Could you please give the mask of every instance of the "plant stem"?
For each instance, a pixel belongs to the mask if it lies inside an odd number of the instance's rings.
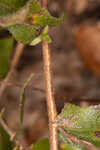
[[[50,150],[56,150],[58,149],[58,145],[57,130],[57,125],[53,123],[57,115],[56,107],[55,102],[53,88],[53,79],[52,75],[51,62],[51,58],[50,49],[48,43],[45,41],[43,41],[42,46],[43,53],[44,69],[45,78],[46,90],[46,98],[48,111],[49,123],[49,127],[50,143]],[[46,9],[47,9],[48,1],[49,0],[42,0],[42,6]]]
[[[25,90],[27,87],[29,83],[32,79],[34,75],[33,76],[33,72],[25,82],[21,91],[20,98],[19,111],[19,124],[20,122],[19,128],[14,137],[14,139],[18,138],[20,136],[22,132],[23,126],[24,112],[25,96]]]
[[[57,150],[58,148],[57,149],[58,144],[57,139],[57,126],[53,124],[53,123],[55,119],[57,114],[56,107],[54,99],[53,87],[52,80],[53,80],[52,76],[51,63],[51,59],[50,50],[47,42],[43,41],[42,45],[43,51],[44,68],[45,79],[46,89],[46,97],[48,110],[49,124],[50,140],[50,150]]]

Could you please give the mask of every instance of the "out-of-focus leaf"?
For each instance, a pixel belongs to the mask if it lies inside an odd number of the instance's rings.
[[[10,141],[10,136],[9,135],[4,129],[0,123],[0,150],[12,150],[14,145],[14,143]]]
[[[50,150],[49,140],[46,138],[41,140],[31,147],[32,148],[28,150]]]
[[[25,44],[31,43],[35,38],[37,33],[37,31],[34,27],[33,25],[20,24],[16,24],[18,25],[10,26],[8,29],[12,34],[15,38],[15,39],[20,41],[21,42]]]
[[[7,75],[5,74],[7,74],[10,67],[10,63],[9,58],[12,52],[13,44],[13,39],[11,38],[3,38],[5,39],[1,39],[0,42],[0,77],[1,79]]]
[[[19,9],[24,6],[27,0],[0,0],[0,16],[4,16],[12,13],[17,11]]]
[[[17,146],[12,149],[14,150],[20,150],[20,148],[21,147]]]
[[[4,115],[5,111],[5,108],[2,108],[1,112],[0,113],[0,119],[1,117],[4,121],[5,119]]]
[[[58,117],[56,121],[58,124],[60,126],[68,133],[74,136],[75,136],[80,139],[87,141],[91,143],[95,146],[100,148],[100,106],[82,107],[77,106],[70,104],[66,104],[64,109],[60,115]]]

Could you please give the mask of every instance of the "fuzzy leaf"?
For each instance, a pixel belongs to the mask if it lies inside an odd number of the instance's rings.
[[[46,26],[47,27],[46,29],[48,30],[48,26],[54,26],[59,24],[64,21],[65,16],[64,16],[60,18],[56,18],[50,15],[50,14],[46,9],[42,8],[38,0],[4,0],[0,0],[1,3],[0,4],[3,4],[3,6],[6,6],[1,8],[4,9],[4,13],[0,15],[0,26],[4,28],[8,28],[8,29],[12,34],[15,38],[17,40],[25,44],[30,44],[38,36],[42,34],[40,33],[38,32],[41,31],[42,27],[46,28],[44,27]],[[44,35],[46,36],[43,36],[42,40],[45,40],[50,43],[51,41],[50,37],[48,35]],[[16,11],[23,6],[24,6],[20,11]],[[4,15],[8,14],[11,13],[11,14],[6,16]],[[37,40],[34,42],[39,43]],[[16,12],[17,13],[12,13],[12,12]],[[4,17],[2,16],[3,14],[4,16]],[[33,44],[34,46],[34,43]]]
[[[32,18],[33,22],[32,20],[32,24],[38,26],[42,27],[47,25],[50,26],[55,26],[63,22],[64,20],[64,15],[60,18],[59,19],[49,15],[49,14],[42,16],[44,15],[40,15],[36,14],[38,15],[33,15]]]
[[[49,12],[45,9],[41,7],[40,3],[36,0],[32,1],[32,2],[30,6],[28,17],[30,21],[30,23],[35,25],[38,26],[42,27],[45,26],[49,25],[50,26],[55,26],[63,22],[65,18],[65,15],[64,15],[60,18],[58,18],[51,16]]]
[[[87,141],[91,143],[95,146],[100,148],[100,106],[82,107],[77,106],[70,104],[66,104],[63,111],[62,112],[58,117],[56,121],[58,124],[60,126],[68,133],[74,136],[75,136],[80,139]]]
[[[31,4],[30,3],[29,14],[33,14],[34,12],[34,14],[40,12],[44,10],[42,9],[40,4],[38,0],[33,0]]]
[[[4,16],[12,13],[15,12],[22,7],[23,7],[27,0],[0,0],[0,16]]]
[[[15,38],[17,40],[18,40],[23,43],[26,44],[30,43],[35,39],[37,31],[36,30],[33,25],[18,24],[13,26],[8,27],[8,29],[12,34]]]
[[[8,71],[10,67],[10,63],[9,58],[12,52],[13,44],[13,39],[11,38],[3,38],[5,39],[1,39],[0,42],[0,79],[4,78],[8,72]]]

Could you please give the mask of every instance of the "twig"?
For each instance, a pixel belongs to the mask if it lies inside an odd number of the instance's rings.
[[[33,77],[35,75],[31,74],[24,84],[24,85],[21,91],[20,98],[19,112],[19,121],[20,123],[19,128],[14,137],[14,138],[18,138],[18,136],[20,136],[22,129],[23,125],[24,111],[25,95],[25,90],[27,87],[29,83]]]
[[[9,71],[7,76],[6,77],[2,82],[1,86],[0,87],[0,100],[2,96],[5,89],[6,89],[7,85],[6,83],[11,79],[16,68],[18,64],[20,58],[22,54],[24,49],[24,45],[22,43],[18,43],[16,49],[15,48],[15,53],[13,59],[11,63],[11,67],[10,71]]]
[[[15,87],[22,88],[23,84],[23,83],[14,82],[8,81],[6,83],[6,81],[2,81],[4,82],[5,82],[6,85],[7,86],[11,86]],[[37,87],[29,85],[28,84],[28,89],[29,87],[30,91],[34,92],[35,91],[45,94],[45,90],[42,88]],[[0,84],[1,86],[2,82],[1,80]]]
[[[51,63],[51,58],[50,49],[47,42],[43,41],[42,46],[43,55],[44,67],[45,80],[46,88],[46,98],[48,110],[49,124],[50,144],[50,150],[57,150],[58,148],[57,132],[57,125],[53,124],[54,121],[57,115],[56,107],[54,99],[53,86],[53,82],[52,84],[53,80],[52,76]],[[42,0],[42,6],[45,8],[47,8],[47,2],[49,1],[45,0]]]

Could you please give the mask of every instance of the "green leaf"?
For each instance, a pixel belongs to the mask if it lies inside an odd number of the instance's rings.
[[[4,16],[12,13],[17,11],[19,9],[24,6],[27,0],[0,0],[0,16]]]
[[[61,147],[61,149],[66,150],[88,150],[85,146],[78,144],[80,143],[72,142],[72,140],[70,144],[69,140],[62,134],[64,133],[58,132],[59,137],[63,142],[64,143],[60,145]]]
[[[95,146],[100,148],[100,106],[82,107],[77,106],[70,104],[66,104],[63,111],[62,112],[58,117],[56,121],[57,124],[58,122],[58,125],[62,127],[66,132],[74,136],[75,136],[80,139],[83,140],[87,141],[91,143]]]
[[[29,14],[33,14],[34,12],[34,14],[43,10],[41,7],[40,2],[37,0],[33,0],[31,4],[30,3]]]
[[[41,35],[37,37],[30,43],[31,46],[35,46],[36,45],[42,41],[42,39]]]
[[[4,78],[8,72],[10,67],[10,63],[9,58],[11,56],[13,45],[13,39],[11,38],[3,38],[5,39],[1,39],[0,42],[0,78]]]
[[[1,5],[0,14],[0,26],[4,28],[7,28],[12,34],[15,38],[17,40],[25,44],[30,44],[31,42],[34,44],[32,45],[39,43],[41,40],[41,38],[38,38],[37,35],[38,37],[43,26],[44,27],[45,27],[42,34],[42,41],[43,40],[47,41],[49,44],[51,41],[51,40],[49,36],[45,33],[48,32],[48,26],[54,26],[59,24],[64,21],[65,15],[64,15],[60,18],[56,18],[50,15],[50,14],[46,9],[42,8],[38,0],[0,0],[0,7]],[[19,8],[24,7],[21,9]],[[32,42],[33,40],[34,42]],[[20,11],[17,11],[18,10]],[[36,38],[36,41],[35,39]]]
[[[41,39],[36,37],[39,35],[42,28],[42,27],[46,27],[45,28],[42,34],[42,40],[46,40],[49,44],[51,41],[50,37],[47,34],[46,36],[46,32],[48,32],[48,26],[54,26],[59,24],[64,21],[65,15],[60,18],[56,18],[50,15],[50,14],[46,9],[42,8],[39,2],[40,1],[34,0],[0,0],[0,5],[1,7],[0,12],[1,10],[0,19],[0,26],[4,28],[8,28],[8,29],[12,34],[15,38],[17,40],[25,44],[30,44],[33,40],[33,46],[35,42],[36,44],[40,42],[41,40]],[[21,9],[19,8],[24,7]],[[36,40],[34,39],[37,38]],[[45,37],[44,35],[45,33]],[[18,10],[20,11],[17,11]],[[8,15],[9,14],[11,15]]]
[[[9,14],[8,12],[7,15],[5,14],[3,16],[1,13],[0,18],[0,26],[4,28],[6,28],[12,25],[21,24],[25,24],[26,23],[27,24],[28,23],[26,17],[27,19],[27,13],[28,15],[29,8],[31,1],[32,0],[28,0],[30,1],[27,1],[26,5],[20,9],[20,10],[16,12],[14,10],[14,13]],[[6,8],[4,10],[3,6],[1,10],[0,8],[1,12],[2,10],[3,9],[6,14],[6,12],[6,11],[10,11]],[[20,0],[17,0],[18,4],[20,4]]]
[[[38,142],[34,145],[33,145],[31,149],[28,150],[50,150],[49,140],[46,138],[44,139],[43,139]]]
[[[43,27],[44,26],[48,25],[51,26],[55,26],[63,22],[65,17],[64,15],[60,18],[59,19],[52,16],[48,14],[46,15],[42,16],[44,15],[33,15],[33,24],[39,26]]]
[[[48,43],[51,43],[52,42],[52,38],[51,40],[50,36],[46,35],[47,36],[42,36],[42,39]]]
[[[63,144],[61,148],[63,149],[61,150],[89,150],[83,146],[76,143],[74,143],[71,145]]]
[[[33,25],[21,24],[18,24],[8,27],[8,29],[12,34],[15,38],[15,39],[20,41],[21,42],[25,44],[31,43],[35,38],[37,33],[37,31],[34,27]]]
[[[0,150],[12,150],[14,145],[14,143],[10,141],[10,136],[9,135],[4,129],[0,123]]]
[[[49,12],[45,9],[41,7],[40,3],[36,0],[32,1],[32,2],[30,6],[28,17],[31,22],[30,23],[34,25],[42,27],[45,26],[49,25],[50,26],[55,26],[63,22],[65,18],[65,15],[64,15],[60,18],[58,18],[51,16]]]
[[[42,40],[47,41],[45,42],[51,43],[52,41],[52,40],[48,34],[49,26],[48,28],[48,24],[43,30],[41,36],[42,36]]]
[[[48,34],[49,26],[48,28],[48,24],[43,30],[42,32],[42,36],[44,36]]]

